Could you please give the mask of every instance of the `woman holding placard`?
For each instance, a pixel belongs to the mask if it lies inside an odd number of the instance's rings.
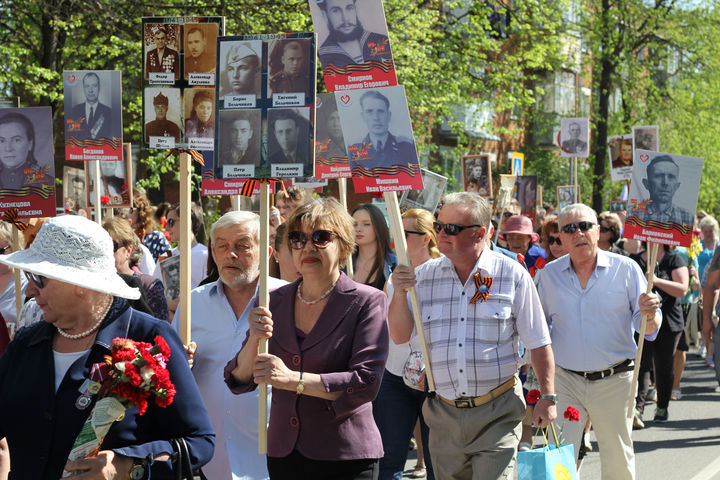
[[[226,382],[234,393],[252,392],[260,382],[271,385],[273,389],[268,438],[268,467],[270,478],[357,479],[375,479],[378,474],[378,461],[383,455],[382,440],[372,415],[372,402],[380,386],[388,351],[388,339],[386,297],[381,292],[350,280],[340,269],[354,246],[352,220],[340,203],[333,199],[318,199],[297,208],[287,221],[287,236],[295,264],[303,277],[270,293],[269,308],[257,307],[248,314],[249,331],[242,348],[225,369]],[[261,338],[268,338],[268,354],[258,354],[258,345]]]

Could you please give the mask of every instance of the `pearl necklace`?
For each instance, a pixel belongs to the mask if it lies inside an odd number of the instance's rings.
[[[110,296],[109,297],[97,323],[87,330],[78,334],[69,334],[61,329],[60,327],[55,327],[60,335],[68,339],[72,339],[73,340],[83,338],[91,334],[98,329],[108,312],[112,304],[113,298],[114,297]]]
[[[303,303],[307,305],[312,305],[316,304],[327,297],[331,292],[334,288],[336,282],[333,283],[321,296],[314,300],[309,301],[304,298],[301,293],[301,288],[303,284],[303,281],[301,281],[298,287],[297,292],[297,298]]]

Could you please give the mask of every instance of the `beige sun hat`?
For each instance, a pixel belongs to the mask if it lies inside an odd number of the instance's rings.
[[[133,300],[140,298],[140,291],[136,288],[130,288],[116,272],[112,239],[105,229],[96,223],[83,217],[74,215],[64,215],[47,220],[43,224],[33,242],[27,249],[0,256],[0,263],[25,271],[99,292]]]

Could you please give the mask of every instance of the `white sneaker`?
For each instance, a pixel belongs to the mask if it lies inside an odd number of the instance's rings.
[[[704,345],[701,345],[698,349],[697,355],[702,358],[705,358],[706,350]]]
[[[657,402],[657,391],[653,388],[648,391],[646,398],[647,403],[648,402]]]
[[[679,389],[675,390],[672,390],[671,397],[670,399],[674,401],[681,400],[682,396],[681,390]]]

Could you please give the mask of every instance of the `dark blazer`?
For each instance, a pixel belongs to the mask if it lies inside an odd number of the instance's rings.
[[[353,144],[356,152],[367,151],[354,157],[350,156],[350,164],[351,168],[359,166],[369,169],[381,167],[389,167],[397,165],[405,166],[418,163],[416,152],[412,143],[401,139],[390,133],[386,141],[381,150],[376,150],[370,139],[369,134],[364,138],[362,143]]]
[[[88,125],[86,115],[86,102],[77,105],[72,108],[72,119],[76,122],[81,119],[80,130],[70,134],[80,140],[93,139],[120,137],[120,133],[117,128],[113,123],[112,109],[108,106],[98,102],[94,114],[92,125]],[[95,136],[91,135],[92,130],[102,119],[102,124]]]
[[[179,55],[177,51],[166,46],[164,50],[164,55],[161,60],[158,55],[158,50],[156,47],[148,52],[146,60],[146,73],[155,72],[174,72],[176,80],[179,76]]]
[[[318,321],[299,347],[294,320],[295,295],[300,280],[271,292],[269,306],[274,318],[274,335],[269,342],[269,353],[277,356],[292,370],[320,374],[327,392],[343,392],[340,397],[332,401],[279,389],[273,389],[268,437],[268,455],[272,457],[284,457],[296,450],[309,459],[331,461],[357,459],[383,458],[382,441],[372,415],[372,403],[379,389],[388,353],[387,303],[385,294],[379,290],[354,282],[342,273]],[[234,393],[250,392],[258,386],[254,383],[238,384],[229,373],[237,366],[236,355],[225,368],[226,381]]]
[[[211,423],[194,379],[189,369],[183,346],[177,334],[168,322],[155,319],[146,314],[130,309],[127,300],[116,298],[90,350],[69,368],[56,394],[54,387],[54,365],[52,343],[55,327],[43,321],[19,330],[0,361],[0,437],[7,437],[11,456],[11,479],[56,480],[60,477],[73,443],[94,405],[95,398],[85,410],[79,410],[75,405],[83,381],[88,378],[92,364],[104,362],[104,356],[109,354],[113,338],[119,337],[152,342],[156,335],[162,336],[170,346],[171,354],[168,365],[171,379],[177,391],[173,404],[164,409],[150,402],[146,413],[140,417],[136,408],[128,409],[123,420],[112,425],[101,447],[126,456],[144,458],[172,451],[169,439],[185,437],[194,468],[203,465],[211,459],[214,451],[214,436]],[[154,462],[151,479],[174,479],[167,462]]]

